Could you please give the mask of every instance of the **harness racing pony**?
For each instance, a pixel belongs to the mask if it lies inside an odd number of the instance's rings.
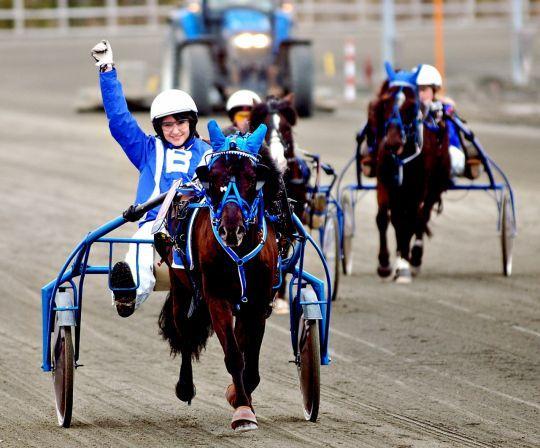
[[[288,197],[294,201],[293,210],[296,215],[303,219],[307,198],[307,184],[309,180],[309,169],[306,163],[295,155],[295,145],[293,133],[293,127],[297,124],[298,116],[294,105],[294,94],[290,93],[282,99],[271,96],[264,102],[254,105],[251,117],[251,127],[253,131],[261,124],[266,124],[267,128],[266,143],[268,144],[271,156],[276,162],[282,172]]]
[[[278,277],[278,251],[274,228],[266,215],[265,196],[271,196],[273,191],[263,192],[263,186],[267,177],[280,175],[269,159],[262,165],[259,153],[267,128],[261,125],[255,132],[244,137],[236,135],[225,138],[215,121],[211,121],[208,126],[213,150],[209,157],[208,164],[197,169],[197,176],[203,186],[203,200],[195,205],[198,210],[191,224],[191,262],[195,269],[173,269],[171,250],[164,259],[169,266],[171,289],[160,315],[159,324],[163,337],[169,342],[172,354],[181,353],[181,368],[176,390],[177,397],[189,404],[196,393],[193,381],[192,360],[197,360],[212,331],[217,335],[225,355],[225,365],[232,378],[232,383],[227,389],[226,398],[234,410],[231,426],[236,430],[257,429],[257,422],[250,397],[260,381],[259,370],[259,353],[265,329],[265,320],[269,315],[270,303],[274,295],[273,287]],[[175,230],[180,223],[178,218],[173,218],[167,229],[175,242]],[[197,301],[197,291],[200,287],[201,298]]]
[[[386,69],[389,78],[383,85],[377,99],[370,103],[368,114],[368,126],[376,133],[377,149],[376,158],[377,194],[378,212],[376,218],[380,239],[378,275],[384,279],[392,275],[386,233],[390,219],[395,231],[397,244],[397,256],[394,279],[397,283],[409,283],[419,271],[422,262],[424,233],[430,236],[428,224],[433,206],[438,203],[440,211],[442,202],[441,195],[449,185],[450,171],[450,160],[448,150],[448,138],[444,121],[434,122],[428,111],[423,111],[427,118],[423,120],[422,108],[418,95],[416,80],[417,72],[396,72],[387,62]],[[415,242],[411,252],[410,244],[414,234]]]

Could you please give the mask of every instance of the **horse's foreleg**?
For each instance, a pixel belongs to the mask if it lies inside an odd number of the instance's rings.
[[[416,219],[414,236],[415,240],[411,249],[411,258],[410,256],[411,272],[414,277],[420,273],[420,268],[422,263],[423,251],[423,246],[424,242],[423,239],[425,231],[426,231],[427,221],[425,217],[425,202],[422,207],[419,208]]]
[[[230,399],[230,403],[234,408],[251,405],[245,390],[243,381],[244,367],[244,360],[236,339],[234,331],[232,310],[230,305],[226,300],[211,297],[208,301],[208,305],[215,334],[217,335],[225,355],[224,360],[227,370],[231,376],[233,381],[235,393]]]
[[[244,386],[249,399],[251,400],[251,395],[258,385],[260,381],[259,368],[259,360],[260,350],[265,330],[265,317],[261,315],[259,316],[252,316],[248,319],[241,317],[237,319],[235,327],[235,333],[240,349],[244,356],[245,367],[243,376]]]
[[[417,275],[420,271],[420,267],[422,263],[424,236],[426,234],[430,236],[428,225],[433,207],[436,203],[440,201],[440,194],[436,196],[429,194],[418,211],[418,216],[415,229],[415,240],[411,252],[411,266],[413,267],[412,271],[413,275]]]
[[[377,225],[379,232],[379,240],[380,244],[378,258],[379,263],[377,270],[378,275],[383,278],[389,277],[391,274],[391,270],[389,258],[389,253],[387,245],[387,231],[389,220],[389,215],[388,206],[385,204],[380,204],[376,218]]]
[[[408,215],[408,210],[400,209],[399,212],[396,211],[392,213],[391,220],[395,230],[397,245],[397,257],[395,267],[395,271],[394,280],[398,283],[410,283],[412,279],[412,275],[409,262],[410,242],[414,232],[416,217],[415,215]]]

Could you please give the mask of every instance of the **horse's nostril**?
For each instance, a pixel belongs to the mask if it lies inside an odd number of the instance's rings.
[[[236,233],[237,237],[239,237],[243,236],[246,232],[245,226],[241,225],[237,227]]]
[[[219,235],[223,238],[226,238],[227,234],[227,232],[224,226],[220,226],[218,229],[218,231]]]

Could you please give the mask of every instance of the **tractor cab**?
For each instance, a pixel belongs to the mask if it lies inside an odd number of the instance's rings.
[[[202,5],[202,16],[204,24],[210,35],[219,35],[224,27],[232,26],[238,28],[242,31],[246,24],[253,20],[253,27],[258,28],[262,25],[268,33],[271,31],[271,22],[276,2],[269,0],[258,1],[248,0],[203,0]]]

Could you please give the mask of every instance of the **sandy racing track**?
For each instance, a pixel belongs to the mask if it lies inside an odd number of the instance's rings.
[[[88,52],[95,39],[80,39],[61,44],[60,40],[2,43],[0,55],[3,62],[2,105],[0,109],[0,193],[2,209],[0,244],[0,447],[128,447],[201,446],[284,447],[540,447],[540,226],[538,129],[471,123],[477,135],[514,182],[518,203],[519,235],[515,245],[513,277],[502,278],[495,203],[484,193],[447,193],[443,214],[432,221],[433,239],[428,242],[422,275],[410,286],[381,283],[375,276],[377,239],[373,196],[363,198],[357,212],[359,223],[354,276],[342,278],[339,298],[333,310],[331,342],[333,364],[322,369],[322,400],[319,421],[315,424],[304,422],[295,369],[291,359],[287,317],[271,316],[261,354],[261,385],[253,397],[261,428],[249,434],[234,434],[228,427],[231,414],[223,394],[228,381],[220,346],[214,337],[194,372],[198,395],[190,407],[175,399],[174,390],[179,365],[157,333],[157,318],[164,296],[156,293],[132,318],[120,319],[112,307],[104,278],[92,278],[87,282],[82,330],[81,367],[76,370],[73,427],[66,430],[57,427],[50,374],[40,372],[41,342],[40,287],[52,279],[71,249],[85,233],[116,216],[133,201],[137,174],[111,137],[103,113],[75,114],[71,106],[78,87],[97,82]],[[298,125],[297,138],[303,148],[323,154],[329,162],[341,169],[354,147],[353,135],[365,118],[363,112],[349,108],[332,114],[321,114]],[[147,113],[137,113],[138,121],[149,131]],[[129,45],[125,42],[117,48],[120,55]],[[125,227],[120,234],[130,235],[134,229]]]

